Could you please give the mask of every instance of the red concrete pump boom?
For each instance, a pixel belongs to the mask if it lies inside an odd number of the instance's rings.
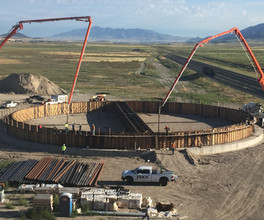
[[[258,62],[253,53],[242,34],[239,30],[239,29],[235,27],[229,30],[216,35],[210,37],[197,43],[187,59],[187,60],[181,70],[174,82],[168,93],[164,99],[162,104],[161,107],[163,107],[166,103],[168,99],[179,80],[185,70],[192,58],[198,48],[203,46],[211,40],[224,35],[226,34],[233,33],[239,38],[244,45],[246,49],[246,50],[250,56],[254,69],[259,73],[259,77],[258,81],[261,85],[264,90],[264,74]]]
[[[92,22],[92,20],[90,16],[82,16],[78,17],[74,17],[54,18],[42,19],[32,20],[28,20],[20,21],[14,26],[12,28],[9,33],[5,36],[0,44],[0,50],[8,40],[10,38],[20,30],[24,29],[23,28],[23,24],[29,23],[27,24],[35,23],[55,21],[72,20],[80,21],[89,22],[89,23],[83,45],[79,60],[76,71],[75,76],[72,87],[68,103],[69,105],[71,102],[71,100],[75,87],[79,72],[83,56],[87,42],[91,26]]]

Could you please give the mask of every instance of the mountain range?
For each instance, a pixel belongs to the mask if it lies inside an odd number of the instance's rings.
[[[251,26],[242,30],[240,30],[243,36],[247,41],[260,42],[264,42],[264,23],[259,24],[254,26]],[[231,34],[227,34],[212,40],[211,41],[211,42],[216,43],[224,43],[234,41],[236,41],[236,37]],[[196,37],[198,38],[193,38],[186,41],[188,42],[198,42],[210,37],[209,35],[208,37],[202,38]]]
[[[165,34],[161,34],[154,31],[142,29],[127,29],[121,28],[115,29],[107,27],[108,28],[104,28],[97,26],[93,26],[90,31],[89,41],[104,41],[108,42],[127,43],[171,43],[184,42],[190,38],[186,37],[174,36]],[[86,33],[86,29],[76,29],[71,31],[58,34],[50,37],[51,39],[68,40],[83,40]]]
[[[98,42],[104,42],[127,43],[184,43],[189,43],[198,42],[202,40],[208,38],[202,38],[198,37],[194,38],[177,36],[174,36],[166,34],[162,34],[154,31],[142,29],[128,29],[120,28],[116,29],[112,28],[104,28],[97,26],[93,26],[90,31],[89,41]],[[247,41],[264,42],[264,23],[253,26],[241,30],[241,32]],[[61,33],[48,37],[48,39],[55,40],[69,41],[74,40],[83,40],[86,33],[86,29],[77,29],[70,31]],[[228,34],[213,40],[210,42],[220,43],[235,40],[235,37]],[[13,37],[18,38],[29,38],[21,33],[18,33]]]

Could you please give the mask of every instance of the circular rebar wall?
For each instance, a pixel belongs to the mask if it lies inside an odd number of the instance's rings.
[[[246,119],[252,120],[251,116],[242,111],[228,108],[207,105],[187,103],[167,103],[162,110],[161,114],[168,114],[172,113],[190,115],[197,115],[206,117],[217,118],[235,123],[228,126],[203,130],[174,132],[169,134],[153,132],[135,113],[154,113],[158,114],[158,110],[161,103],[157,102],[149,102],[131,101],[129,102],[89,102],[71,103],[70,107],[66,104],[46,105],[33,107],[26,109],[19,110],[10,115],[6,118],[6,122],[9,134],[25,140],[46,144],[61,145],[64,143],[68,146],[77,147],[83,147],[117,149],[126,149],[133,150],[139,148],[143,149],[152,148],[170,148],[174,142],[177,148],[204,146],[227,143],[239,140],[249,137],[253,131],[253,126],[245,124]],[[98,133],[94,136],[92,132],[72,133],[66,133],[63,131],[58,131],[51,128],[43,127],[40,131],[37,126],[27,123],[28,120],[65,114],[74,114],[98,111],[113,111],[117,113],[129,132],[125,133]]]

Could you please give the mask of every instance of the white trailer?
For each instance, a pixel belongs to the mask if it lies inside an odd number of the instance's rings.
[[[63,103],[68,101],[68,96],[66,95],[52,95],[51,98],[52,100],[56,100],[54,101],[58,103]]]
[[[52,95],[51,98],[52,99],[50,99],[46,102],[44,103],[47,105],[51,104],[55,104],[66,103],[68,100],[68,96],[66,95]]]

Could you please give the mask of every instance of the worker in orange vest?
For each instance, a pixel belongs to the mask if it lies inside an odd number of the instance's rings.
[[[96,125],[92,124],[92,134],[95,135],[95,126]]]
[[[172,153],[173,155],[176,147],[176,143],[174,141],[171,149],[172,151]]]

